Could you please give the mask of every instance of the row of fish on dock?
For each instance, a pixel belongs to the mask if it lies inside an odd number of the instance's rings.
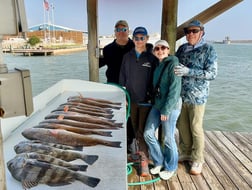
[[[121,103],[110,101],[103,99],[84,97],[80,95],[78,96],[72,96],[68,97],[66,103],[60,105],[50,113],[37,125],[23,130],[22,134],[27,140],[22,141],[15,145],[14,149],[16,153],[15,157],[7,162],[8,169],[13,177],[22,183],[23,189],[28,189],[41,184],[45,184],[51,186],[58,186],[70,184],[77,180],[91,187],[96,187],[102,179],[82,174],[88,169],[88,165],[94,164],[98,159],[100,155],[88,155],[83,152],[83,146],[92,146],[99,145],[117,148],[121,148],[120,141],[103,140],[112,136],[112,130],[118,130],[123,127],[123,123],[117,123],[113,118],[113,109],[121,109]],[[74,164],[70,162],[80,158],[86,164]]]

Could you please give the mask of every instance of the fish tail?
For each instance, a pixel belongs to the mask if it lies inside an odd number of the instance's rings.
[[[119,128],[122,128],[123,124],[124,123],[115,123],[115,126]]]
[[[71,169],[75,171],[87,171],[88,165],[74,165]]]
[[[84,157],[83,155],[81,159],[90,165],[91,165],[98,159],[98,155],[84,155]]]
[[[101,131],[98,133],[103,136],[112,137],[112,132],[110,131],[106,132],[108,131],[103,131],[105,132]]]
[[[114,109],[119,110],[121,109],[121,106],[109,106]]]
[[[74,150],[79,151],[83,151],[83,146],[73,146]]]
[[[100,179],[98,178],[88,176],[78,173],[76,177],[76,179],[87,185],[91,187],[96,187],[100,181]]]
[[[107,119],[112,119],[114,115],[112,114],[108,114],[103,116]]]
[[[110,142],[106,143],[107,146],[116,147],[117,148],[121,148],[121,145],[120,147],[121,142],[120,141],[116,141],[114,142]]]

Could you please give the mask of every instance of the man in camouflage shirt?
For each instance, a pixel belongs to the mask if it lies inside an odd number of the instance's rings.
[[[204,41],[203,37],[204,33],[204,28],[201,22],[193,19],[184,29],[185,34],[188,43],[181,45],[176,52],[176,56],[179,58],[180,66],[175,67],[175,74],[182,77],[182,86],[181,95],[183,103],[181,113],[178,119],[177,126],[179,133],[179,161],[192,161],[192,165],[190,170],[190,174],[197,175],[201,173],[204,160],[204,140],[203,119],[205,110],[205,106],[209,93],[209,88],[210,80],[214,80],[217,74],[217,54],[212,46]]]

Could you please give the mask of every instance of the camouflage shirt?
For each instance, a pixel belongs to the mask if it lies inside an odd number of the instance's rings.
[[[217,55],[212,45],[205,43],[203,39],[199,43],[194,46],[190,45],[187,43],[180,46],[177,51],[176,55],[179,59],[180,63],[184,65],[189,68],[189,73],[185,76],[182,77],[182,85],[181,96],[184,103],[200,105],[206,103],[209,93],[209,88],[210,80],[214,80],[217,75]]]

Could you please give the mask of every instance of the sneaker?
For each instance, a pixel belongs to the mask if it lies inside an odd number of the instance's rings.
[[[203,163],[201,163],[193,162],[192,166],[190,170],[190,174],[194,175],[198,175],[201,174],[202,170]]]
[[[181,163],[185,161],[191,161],[192,160],[190,155],[179,155],[179,157],[178,162]]]
[[[175,174],[175,171],[170,171],[172,172],[168,171],[161,171],[159,174],[160,178],[164,180],[168,180],[169,179]]]
[[[150,173],[154,175],[160,173],[161,170],[163,166],[157,166],[155,167],[151,169],[150,168]]]

